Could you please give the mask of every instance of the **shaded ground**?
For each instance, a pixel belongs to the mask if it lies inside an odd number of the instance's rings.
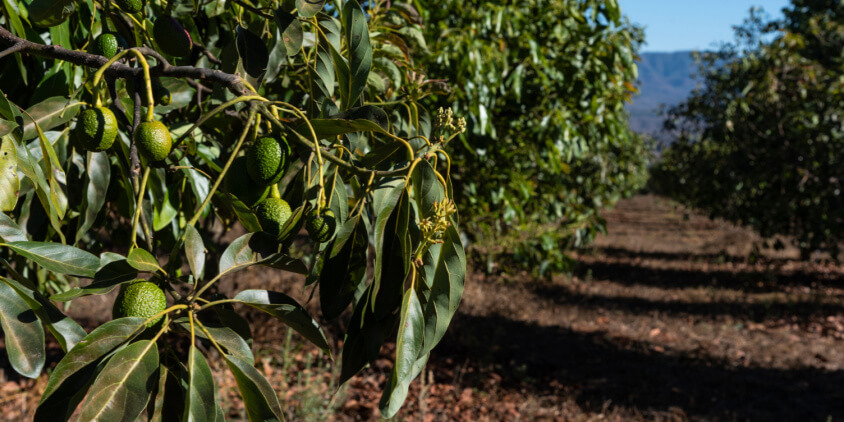
[[[616,210],[607,214],[610,236],[599,239],[594,250],[579,256],[580,263],[573,277],[558,277],[550,282],[527,279],[507,282],[475,273],[469,277],[463,303],[453,325],[434,353],[423,379],[415,381],[399,420],[448,421],[618,420],[817,421],[844,420],[844,268],[827,263],[796,263],[797,250],[763,253],[751,262],[746,259],[757,237],[743,229],[690,214],[656,198],[647,196],[621,202]],[[338,392],[336,366],[277,323],[255,323],[259,367],[272,381],[291,420],[376,420],[379,395],[391,365],[392,345],[385,346],[380,359]],[[0,408],[5,420],[27,419],[46,380],[21,380],[6,369],[0,383]],[[258,286],[286,291],[304,301],[310,293],[301,291],[301,281],[261,270],[248,271],[232,279],[228,287],[235,290]],[[211,361],[230,420],[245,419],[232,378],[216,358]],[[261,315],[249,314],[250,318],[263,321]]]

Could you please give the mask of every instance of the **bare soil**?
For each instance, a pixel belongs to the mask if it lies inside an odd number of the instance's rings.
[[[750,231],[706,218],[650,195],[624,200],[606,215],[610,235],[599,238],[593,249],[579,254],[575,274],[539,281],[518,273],[496,278],[476,271],[469,274],[464,300],[450,330],[435,351],[423,376],[413,383],[408,399],[397,420],[425,421],[844,421],[844,266],[820,260],[799,263],[795,248],[776,251],[753,249],[760,239]],[[374,365],[342,387],[336,385],[338,366],[283,326],[259,314],[243,310],[253,322],[258,368],[273,382],[289,421],[378,421],[378,399],[392,364],[393,344],[386,344]],[[14,374],[0,350],[0,410],[3,420],[29,420],[47,379],[27,380]],[[310,292],[302,289],[302,279],[256,268],[236,275],[225,288],[231,290],[258,287],[285,291],[305,302]],[[208,351],[229,419],[246,419],[233,380],[212,349]],[[76,308],[75,316],[93,324],[101,321],[109,299]],[[326,325],[335,339],[343,320]],[[51,345],[50,366],[61,357],[56,345]],[[317,314],[317,300],[308,304]],[[335,340],[335,355],[342,344]]]

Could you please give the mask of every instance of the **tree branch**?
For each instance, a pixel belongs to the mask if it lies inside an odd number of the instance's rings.
[[[63,61],[83,66],[98,68],[106,64],[108,59],[102,56],[94,55],[81,51],[69,50],[59,46],[38,44],[18,37],[0,25],[0,47],[6,47],[2,54],[17,53],[34,55]],[[191,78],[196,80],[212,82],[223,86],[236,95],[247,95],[249,91],[239,76],[226,73],[219,70],[189,66],[172,66],[158,53],[151,49],[142,47],[138,49],[142,54],[152,56],[158,61],[158,65],[150,69],[150,75],[156,77]],[[135,68],[119,63],[114,63],[104,73],[110,77],[128,79],[140,75],[144,70],[140,68]]]

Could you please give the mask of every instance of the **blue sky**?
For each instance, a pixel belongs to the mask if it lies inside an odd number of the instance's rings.
[[[650,52],[665,52],[683,50],[696,50],[716,48],[719,42],[732,41],[733,37],[732,27],[741,23],[749,14],[749,9],[754,6],[761,6],[769,16],[776,18],[781,17],[781,9],[790,3],[786,0],[618,0],[623,12],[632,22],[646,27],[646,44],[641,51]]]

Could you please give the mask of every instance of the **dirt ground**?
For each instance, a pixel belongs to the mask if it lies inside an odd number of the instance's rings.
[[[714,222],[650,195],[627,199],[606,215],[610,235],[598,239],[593,249],[580,254],[576,274],[547,281],[509,275],[507,279],[471,272],[459,312],[421,379],[413,382],[406,406],[395,420],[418,421],[844,421],[844,266],[821,261],[801,264],[796,250],[766,251],[749,260],[758,236],[724,222]],[[378,421],[377,403],[392,362],[393,344],[386,345],[376,363],[344,386],[336,386],[339,365],[323,356],[284,327],[256,313],[246,313],[254,322],[258,367],[273,382],[289,421]],[[28,420],[47,379],[26,380],[16,376],[0,353],[0,410],[3,420]],[[305,302],[310,292],[301,289],[301,280],[260,269],[240,273],[227,284],[232,291],[257,286],[285,291]],[[210,350],[220,393],[230,420],[245,419],[233,379]],[[75,316],[94,323],[101,318],[97,302],[78,307]],[[51,365],[61,356],[53,345]],[[336,339],[339,325],[326,326]]]

